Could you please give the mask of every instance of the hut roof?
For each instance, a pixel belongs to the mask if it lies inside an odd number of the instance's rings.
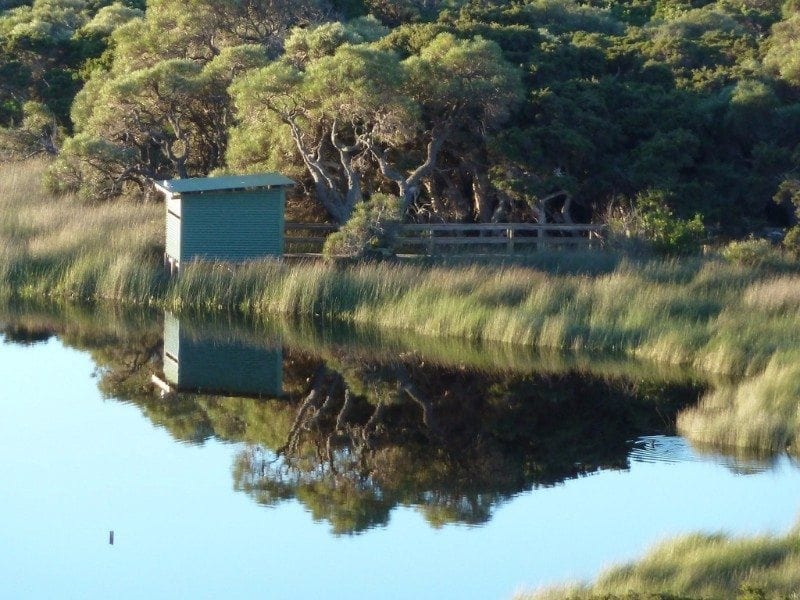
[[[170,194],[198,193],[218,191],[249,190],[253,189],[279,187],[288,187],[295,184],[292,180],[277,173],[262,173],[264,174],[198,178],[178,179],[158,181],[154,182],[156,187],[163,192]]]

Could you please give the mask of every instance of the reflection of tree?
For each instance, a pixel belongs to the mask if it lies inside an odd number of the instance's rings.
[[[689,383],[642,384],[621,378],[562,371],[534,375],[520,367],[506,373],[488,368],[470,370],[457,361],[434,362],[410,351],[384,352],[379,360],[366,351],[342,343],[306,345],[300,350],[285,348],[283,367],[284,398],[263,400],[182,394],[161,400],[148,384],[150,374],[159,369],[161,323],[149,316],[109,313],[100,317],[77,312],[1,318],[5,332],[18,332],[22,340],[57,333],[67,345],[90,351],[98,367],[99,385],[105,395],[137,405],[152,422],[167,429],[175,439],[198,444],[211,437],[246,444],[233,465],[234,486],[264,505],[295,498],[317,519],[329,522],[336,533],[353,533],[387,522],[394,506],[416,506],[433,526],[455,523],[480,524],[490,519],[494,507],[513,495],[537,486],[549,486],[602,469],[626,469],[632,439],[640,435],[671,431],[677,409],[698,395]]]
[[[604,468],[626,468],[631,439],[646,432],[657,432],[672,427],[662,416],[672,419],[681,401],[693,398],[685,389],[672,389],[658,400],[640,399],[636,388],[583,376],[527,377],[467,372],[457,368],[428,367],[411,356],[392,364],[371,363],[361,358],[341,358],[318,365],[303,395],[279,408],[293,414],[292,423],[279,447],[251,446],[238,455],[234,470],[235,486],[265,505],[297,497],[317,519],[328,520],[336,533],[353,532],[387,522],[391,508],[399,504],[419,506],[434,527],[451,522],[478,524],[489,520],[493,506],[513,495],[534,486],[551,485]]]

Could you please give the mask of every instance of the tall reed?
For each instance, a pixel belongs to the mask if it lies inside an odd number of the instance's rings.
[[[41,181],[45,163],[40,161],[0,165],[0,261],[0,288],[5,294],[26,297],[40,297],[45,296],[78,300],[108,299],[123,303],[151,303],[157,300],[164,282],[159,260],[163,243],[163,215],[159,206],[120,202],[88,206],[72,197],[54,198],[41,187]]]

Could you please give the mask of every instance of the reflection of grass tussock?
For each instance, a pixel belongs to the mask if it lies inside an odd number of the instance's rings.
[[[526,597],[538,600],[570,599],[574,600],[632,598],[737,598],[754,600],[758,598],[796,598],[800,585],[800,530],[796,528],[784,537],[762,536],[747,538],[732,538],[722,535],[693,534],[660,544],[640,561],[610,570],[590,587],[554,589]]]
[[[790,449],[795,455],[800,453],[800,354],[793,352],[774,356],[763,372],[736,385],[723,385],[704,397],[699,405],[686,411],[679,416],[678,423],[679,431],[697,443],[715,448],[737,449],[752,454],[775,453]]]
[[[80,300],[93,299],[110,299],[131,303],[149,303],[158,295],[161,273],[157,259],[161,254],[163,221],[161,210],[158,206],[119,202],[88,207],[70,196],[54,200],[40,185],[44,162],[0,164],[0,294],[33,297],[48,296]]]

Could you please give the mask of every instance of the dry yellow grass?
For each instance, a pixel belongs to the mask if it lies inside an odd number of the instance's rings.
[[[774,278],[752,284],[746,290],[743,298],[745,306],[756,309],[769,310],[800,310],[800,276],[794,275]]]
[[[123,302],[143,303],[155,300],[160,279],[159,258],[163,247],[163,214],[160,206],[118,202],[88,206],[71,196],[55,198],[42,188],[41,181],[46,165],[42,160],[0,165],[0,212],[3,216],[0,232],[0,287],[4,292],[24,296],[56,296],[82,300],[105,298]]]

